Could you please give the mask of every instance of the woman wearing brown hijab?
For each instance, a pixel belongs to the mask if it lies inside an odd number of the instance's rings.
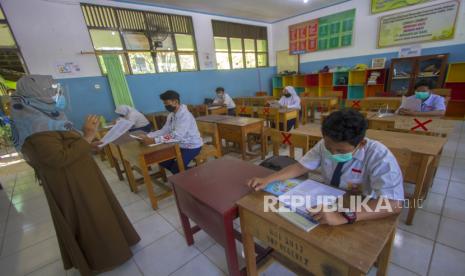
[[[55,84],[51,76],[30,75],[19,79],[17,92],[12,96],[11,105],[13,124],[14,140],[17,150],[23,154],[25,160],[33,167],[44,190],[51,212],[65,269],[77,268],[82,275],[90,275],[109,270],[122,264],[132,257],[131,246],[137,243],[140,239],[114,195],[99,168],[92,157],[93,141],[95,137],[99,119],[95,116],[89,116],[84,125],[82,134],[72,128],[72,123],[68,121],[62,111],[66,104],[66,98],[59,85]]]

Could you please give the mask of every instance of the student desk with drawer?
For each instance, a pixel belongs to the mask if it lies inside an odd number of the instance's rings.
[[[302,123],[304,126],[307,122],[308,108],[310,108],[310,118],[312,122],[314,121],[315,117],[315,107],[317,108],[324,107],[328,109],[328,111],[330,111],[337,108],[338,104],[339,101],[337,97],[301,97],[302,119]]]
[[[346,107],[351,108],[365,110],[373,110],[384,109],[388,108],[390,110],[396,110],[400,107],[402,98],[400,97],[368,97],[363,99],[353,100],[346,100]]]
[[[242,158],[244,160],[246,159],[247,137],[248,134],[256,134],[260,135],[262,143],[261,148],[261,158],[264,159],[265,155],[264,142],[264,119],[260,118],[237,117],[233,116],[221,115],[210,115],[206,116],[203,116],[196,118],[199,121],[217,123],[220,139],[224,139],[231,142],[238,143],[240,146]]]
[[[368,138],[376,140],[382,143],[387,147],[391,149],[409,149],[412,153],[410,163],[411,163],[404,178],[405,181],[415,184],[415,191],[410,203],[409,208],[410,208],[407,219],[406,224],[411,225],[420,200],[426,198],[427,194],[435,172],[435,166],[442,150],[448,139],[441,137],[429,136],[387,131],[368,129],[366,135]],[[308,124],[290,132],[308,135],[315,139],[322,139],[321,125],[317,124]]]
[[[238,105],[242,105],[261,106],[265,106],[269,100],[270,101],[274,100],[276,99],[272,96],[251,96],[249,97],[238,97],[233,99],[237,106]]]
[[[238,159],[232,158],[225,157],[208,162],[203,165],[169,177],[169,182],[173,184],[173,188],[185,238],[188,245],[191,246],[194,242],[194,238],[193,234],[202,229],[219,244],[224,248],[228,267],[229,275],[241,275],[236,248],[235,239],[241,240],[241,236],[239,232],[234,229],[233,220],[238,217],[238,208],[235,202],[252,191],[247,185],[247,181],[253,177],[264,177],[274,172],[273,171]],[[191,227],[189,220],[190,219],[197,225]],[[262,254],[267,251],[259,248]]]
[[[381,219],[368,221],[362,221],[349,225],[330,226],[326,225],[320,225],[310,231],[306,232],[295,226],[274,212],[264,212],[264,192],[255,192],[245,196],[237,202],[241,224],[242,241],[246,258],[247,270],[249,276],[257,275],[254,238],[265,242],[274,250],[307,271],[309,275],[366,275],[377,260],[378,270],[378,275],[386,275],[392,246],[394,240],[397,222],[397,215]]]
[[[228,111],[227,107],[223,106],[211,106],[209,107],[208,108],[208,114],[211,115],[225,115],[229,112]]]

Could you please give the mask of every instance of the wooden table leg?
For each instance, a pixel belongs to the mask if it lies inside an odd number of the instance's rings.
[[[267,138],[264,134],[264,128],[262,123],[260,132],[261,134],[261,159],[264,160],[266,156],[267,152]]]
[[[234,230],[233,223],[233,219],[230,215],[225,215],[223,219],[223,228],[224,226],[226,244],[224,246],[227,263],[228,267],[229,275],[238,276],[242,274],[240,272],[238,258],[236,248]]]
[[[244,228],[244,223],[241,223],[241,228],[242,242],[244,250],[245,255],[247,272],[248,276],[254,276],[258,275],[257,272],[255,253],[255,246],[253,238],[253,235],[247,231],[248,230]],[[241,218],[243,217],[242,213],[240,216]]]
[[[246,156],[247,140],[247,134],[245,130],[241,127],[241,140],[240,144],[241,150],[242,159],[245,160],[246,160]]]
[[[123,159],[122,161],[124,169],[126,173],[127,178],[130,188],[132,192],[137,193],[138,189],[137,184],[134,177],[131,164],[127,161]]]
[[[314,122],[315,120],[315,115],[314,104],[312,103],[310,104],[311,110],[311,114],[310,119],[311,117],[311,122]]]
[[[158,199],[157,199],[154,191],[154,187],[150,176],[147,167],[148,167],[146,163],[143,155],[141,155],[139,161],[143,176],[144,180],[144,183],[146,187],[147,193],[151,203],[151,205],[154,210],[159,208],[158,207]]]
[[[194,239],[189,219],[186,215],[179,210],[179,213],[183,230],[186,241],[189,247],[190,246],[194,244]]]
[[[424,155],[423,157],[422,155],[421,163],[415,183],[415,190],[413,195],[409,203],[409,210],[406,222],[407,225],[411,225],[413,221],[414,216],[420,200],[422,191],[424,187],[426,181],[426,177],[428,172],[428,168],[430,163],[430,159],[431,157]]]
[[[392,249],[392,245],[394,241],[396,232],[394,228],[391,234],[383,249],[378,257],[378,265],[377,276],[383,276],[387,275],[387,271],[389,264],[390,257]]]

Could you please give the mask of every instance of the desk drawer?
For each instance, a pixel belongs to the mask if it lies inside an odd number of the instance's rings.
[[[220,137],[227,140],[235,142],[240,142],[242,138],[241,131],[241,127],[228,125],[219,124],[218,126],[219,130]]]

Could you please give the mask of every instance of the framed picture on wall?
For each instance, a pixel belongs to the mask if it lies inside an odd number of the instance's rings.
[[[403,8],[407,6],[410,6],[420,4],[431,1],[431,0],[400,0],[371,0],[371,13],[373,14],[385,12],[392,10]]]
[[[372,60],[372,64],[371,68],[374,69],[384,69],[385,67],[386,62],[386,58],[375,58],[373,59]]]

